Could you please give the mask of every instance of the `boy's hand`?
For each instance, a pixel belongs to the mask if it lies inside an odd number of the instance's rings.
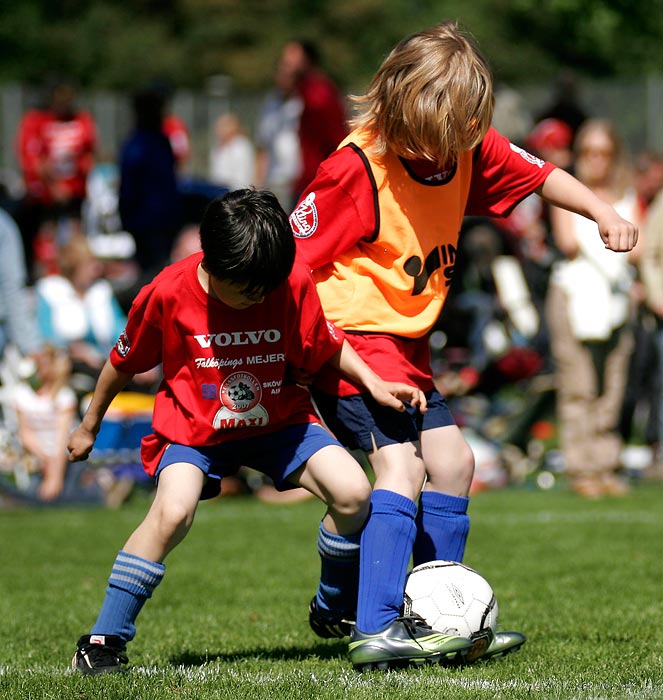
[[[369,389],[372,396],[380,404],[402,412],[406,409],[405,403],[409,403],[412,406],[418,406],[421,413],[427,412],[427,402],[424,392],[415,387],[403,383],[383,381],[377,384]]]
[[[67,450],[69,454],[69,461],[82,461],[87,459],[94,445],[96,435],[87,429],[81,424],[71,433],[67,446]]]
[[[638,228],[633,224],[621,217],[613,210],[610,214],[597,220],[599,231],[606,248],[616,252],[628,252],[636,245],[638,238]]]
[[[291,365],[287,365],[286,376],[287,380],[304,387],[309,386],[313,383],[314,375],[300,368],[297,368]]]

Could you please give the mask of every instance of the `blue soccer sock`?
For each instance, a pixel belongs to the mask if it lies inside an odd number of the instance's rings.
[[[105,598],[96,622],[91,630],[91,634],[108,635],[117,635],[127,642],[133,639],[136,631],[135,621],[145,602],[151,595],[164,576],[165,568],[163,564],[147,560],[120,550],[115,560],[108,582]]]
[[[406,575],[416,531],[415,521],[416,504],[409,498],[388,490],[377,489],[373,492],[371,502],[371,515],[362,535],[360,556],[361,560],[357,617],[357,629],[369,634],[381,631],[391,624],[400,613],[403,600]]]
[[[355,614],[356,609],[360,558],[359,554],[361,533],[349,535],[333,534],[326,530],[321,523],[318,538],[318,549],[321,560],[321,576],[316,598],[317,605],[320,609]]]
[[[468,535],[470,522],[467,513],[469,498],[450,495],[432,491],[422,491],[419,508],[416,519],[417,533],[413,549],[413,560],[414,566],[434,560],[446,560],[462,562]]]

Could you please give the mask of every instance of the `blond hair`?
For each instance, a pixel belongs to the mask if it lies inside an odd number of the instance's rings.
[[[74,235],[70,240],[65,243],[59,248],[58,255],[58,261],[61,274],[70,280],[74,275],[77,269],[84,265],[92,264],[97,260],[87,240],[83,235]]]
[[[69,384],[72,367],[72,363],[69,355],[66,351],[47,343],[41,349],[37,355],[36,359],[37,365],[37,372],[43,382],[48,384],[48,393],[52,398],[56,397],[59,391]],[[48,375],[45,381],[44,374]]]
[[[391,51],[378,70],[364,95],[351,97],[359,113],[351,121],[351,126],[373,132],[375,142],[370,151],[379,156],[389,150],[406,159],[423,159],[446,164],[454,162],[461,152],[474,148],[482,140],[491,124],[494,106],[493,84],[491,70],[472,39],[462,33],[455,22],[448,21],[405,38]]]

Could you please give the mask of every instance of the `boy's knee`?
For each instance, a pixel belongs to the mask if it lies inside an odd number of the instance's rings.
[[[446,455],[444,460],[428,462],[428,483],[433,490],[458,495],[468,495],[474,474],[475,466],[474,454],[468,443],[464,442],[455,448],[452,454]]]
[[[170,503],[165,505],[159,510],[158,519],[159,527],[166,535],[170,536],[176,533],[186,532],[190,527],[193,521],[194,512],[190,510],[180,503]]]
[[[367,516],[370,507],[371,491],[370,483],[366,482],[365,484],[358,484],[336,495],[333,501],[330,505],[339,515],[346,517]]]

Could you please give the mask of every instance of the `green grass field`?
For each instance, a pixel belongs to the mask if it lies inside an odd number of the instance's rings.
[[[345,642],[320,640],[308,629],[306,607],[316,585],[319,564],[315,540],[322,507],[316,502],[271,507],[248,497],[202,504],[190,536],[168,559],[165,579],[138,619],[138,634],[129,649],[131,672],[117,676],[85,678],[67,670],[78,636],[87,632],[95,618],[115,553],[146,511],[147,499],[139,495],[117,512],[94,509],[49,509],[0,512],[1,551],[0,584],[0,699],[59,700],[284,699],[423,700],[543,698],[550,699],[663,698],[663,489],[659,486],[640,486],[626,499],[586,502],[560,489],[546,492],[522,488],[478,494],[471,502],[473,524],[465,560],[490,580],[499,601],[501,627],[518,629],[529,635],[525,648],[509,657],[460,669],[434,667],[358,675],[347,660]]]

